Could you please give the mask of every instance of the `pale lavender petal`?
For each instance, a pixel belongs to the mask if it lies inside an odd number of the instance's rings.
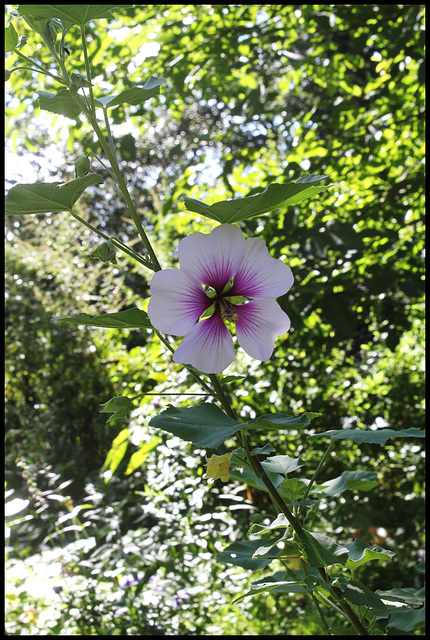
[[[246,250],[244,258],[234,277],[234,283],[229,295],[239,295],[254,298],[260,296],[270,296],[277,297],[286,293],[292,285],[294,280],[290,267],[280,260],[270,257],[267,247],[263,239],[259,238],[246,239]]]
[[[217,227],[209,234],[204,234],[199,232],[191,234],[180,241],[178,250],[180,266],[195,277],[203,284],[211,286],[220,293],[227,282],[233,277],[245,254],[245,238],[237,226],[229,224],[224,224]]]
[[[181,343],[173,356],[173,360],[178,363],[191,365],[203,373],[220,373],[232,363],[235,358],[235,351],[232,338],[219,313],[215,313],[209,318],[201,321],[194,326]]]
[[[148,315],[152,325],[161,332],[174,335],[186,335],[200,317],[211,304],[211,300],[206,295],[201,285],[187,274],[179,269],[166,269],[155,273],[152,278],[150,290],[152,295],[148,307]]]
[[[290,327],[290,320],[283,310],[273,298],[265,297],[260,297],[252,302],[236,307],[239,319],[236,323],[236,334],[239,344],[250,356],[259,360],[269,360],[272,354],[276,337],[287,332]]]

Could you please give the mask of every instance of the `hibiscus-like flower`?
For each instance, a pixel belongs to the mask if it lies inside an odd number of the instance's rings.
[[[259,360],[268,360],[272,354],[276,337],[285,333],[290,328],[290,320],[274,299],[289,291],[294,279],[290,268],[280,260],[271,258],[263,239],[259,238],[246,239],[238,227],[231,224],[221,224],[209,234],[193,233],[181,240],[178,247],[180,269],[165,269],[154,274],[151,284],[151,297],[148,308],[148,314],[153,327],[164,333],[185,337],[173,355],[173,360],[178,363],[190,364],[203,373],[220,373],[234,361],[235,355],[233,340],[225,323],[234,323],[238,342],[248,355]]]

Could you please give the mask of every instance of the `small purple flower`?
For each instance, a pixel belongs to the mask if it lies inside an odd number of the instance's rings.
[[[119,579],[119,586],[122,588],[127,588],[125,587],[131,586],[137,582],[133,574],[126,574]]]
[[[188,600],[190,597],[187,590],[185,589],[179,589],[172,599],[173,607],[176,608],[181,604],[181,600]]]
[[[280,260],[271,258],[263,239],[259,238],[246,239],[238,227],[231,224],[221,224],[209,234],[193,233],[181,240],[178,248],[180,269],[165,269],[154,274],[151,284],[151,297],[148,308],[148,314],[153,326],[164,333],[185,337],[173,355],[173,360],[178,363],[188,364],[205,373],[220,373],[233,362],[235,355],[232,337],[225,323],[234,323],[239,344],[251,357],[261,360],[268,360],[272,354],[276,337],[285,333],[290,328],[290,321],[275,299],[288,291],[293,283],[294,279],[290,268]]]

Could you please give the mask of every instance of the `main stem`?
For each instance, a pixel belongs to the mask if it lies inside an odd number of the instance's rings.
[[[243,447],[246,453],[248,461],[257,477],[261,479],[265,486],[273,502],[285,516],[300,540],[305,547],[309,546],[309,542],[300,522],[292,513],[273,484],[263,467],[258,457],[252,454],[246,431],[246,429],[242,429],[239,433]],[[340,606],[360,635],[370,635],[364,627],[344,597],[340,588],[332,586],[333,591],[338,599]],[[228,415],[233,419],[238,420],[228,400],[216,375],[212,373],[209,377],[220,402]],[[323,567],[318,567],[317,570],[325,582],[329,582],[329,577]]]
[[[156,271],[162,270],[160,264],[149,240],[142,226],[130,195],[114,154],[106,140],[97,122],[95,115],[95,103],[91,85],[89,89],[90,99],[90,106],[87,105],[85,100],[76,92],[76,98],[79,102],[96,134],[100,144],[108,159],[110,164],[119,188],[122,194],[134,223],[137,231],[147,251],[153,266],[153,270]],[[85,28],[81,28],[81,33],[82,47],[83,47],[87,79],[91,84],[91,73],[86,42]],[[67,74],[67,79],[70,80]]]

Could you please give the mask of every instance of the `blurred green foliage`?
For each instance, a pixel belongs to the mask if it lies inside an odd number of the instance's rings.
[[[308,477],[328,447],[325,439],[306,439],[310,432],[347,427],[424,427],[423,325],[424,5],[137,5],[119,7],[114,22],[102,19],[90,24],[88,43],[96,97],[121,91],[154,75],[167,78],[160,95],[135,108],[121,105],[111,110],[117,152],[140,216],[165,267],[176,266],[178,241],[193,230],[211,231],[213,223],[184,211],[184,196],[212,202],[259,192],[273,181],[288,182],[309,172],[329,176],[333,187],[316,198],[240,224],[245,234],[263,236],[273,257],[282,257],[292,268],[296,284],[280,302],[293,326],[268,363],[252,362],[241,352],[227,373],[247,376],[229,387],[234,408],[246,420],[271,410],[289,413],[316,411],[323,415],[309,430],[253,436],[255,446],[271,441],[281,453],[304,457],[307,468],[293,477]],[[55,319],[77,313],[102,314],[148,304],[150,273],[119,255],[116,267],[90,260],[98,240],[64,214],[8,219],[6,253],[6,481],[14,496],[31,500],[22,517],[15,520],[9,538],[9,568],[26,562],[26,572],[41,551],[62,565],[62,575],[49,582],[65,589],[54,605],[37,600],[19,580],[9,601],[9,635],[65,630],[82,635],[153,635],[157,633],[318,634],[319,629],[305,598],[263,593],[231,606],[230,601],[248,587],[250,576],[235,567],[214,563],[213,556],[238,536],[244,538],[253,512],[273,513],[265,494],[237,483],[207,485],[202,479],[206,453],[146,427],[149,418],[168,406],[172,396],[148,396],[135,403],[129,422],[107,424],[99,406],[116,394],[200,392],[155,338],[147,332],[76,327]],[[306,523],[342,540],[357,536],[396,551],[396,559],[381,568],[377,563],[361,567],[359,578],[373,589],[421,585],[415,566],[422,559],[424,470],[419,441],[398,441],[381,446],[338,441],[323,470],[321,482],[358,469],[377,472],[379,486],[366,494],[351,492],[324,502],[322,510],[310,510]],[[40,112],[36,89],[53,90],[52,82],[23,69],[11,74],[6,86],[6,128],[11,150],[20,161],[37,152],[32,162],[39,179],[73,179],[73,162],[100,149],[88,125]],[[143,252],[127,213],[107,172],[92,159],[93,166],[105,179],[104,188],[90,187],[80,200],[77,211],[94,225]],[[131,430],[127,450],[113,477],[99,473],[114,438],[126,426]],[[12,20],[19,35],[29,38],[22,51],[47,63],[47,53],[23,21]],[[129,457],[158,434],[163,440],[135,473],[126,475]],[[85,73],[78,33],[73,27],[67,40],[69,69]],[[124,590],[118,581],[126,575],[142,571],[148,580],[139,595],[139,579]],[[39,608],[39,624],[24,606]],[[174,595],[185,588],[193,595],[187,600]],[[184,405],[196,404],[198,397],[184,399]],[[6,68],[11,69],[14,54],[8,54]],[[170,596],[157,597],[158,586]]]

